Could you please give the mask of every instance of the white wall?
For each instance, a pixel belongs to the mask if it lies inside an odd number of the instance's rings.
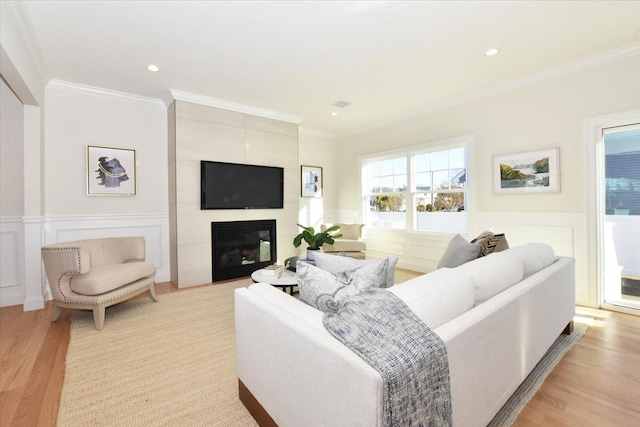
[[[22,218],[24,211],[24,169],[23,165],[24,151],[24,106],[3,80],[0,80],[0,254],[0,306],[16,305],[22,304],[25,298],[25,292],[23,272],[24,263],[23,259],[24,241]]]
[[[166,107],[159,101],[53,81],[46,87],[46,120],[45,127],[46,143],[44,156],[45,168],[45,244],[101,237],[142,235],[146,238],[147,259],[156,265],[156,281],[169,281],[168,186],[167,159],[167,124]],[[136,150],[137,195],[133,196],[87,196],[87,145],[123,148]]]
[[[4,262],[13,264],[14,271],[8,276],[3,268],[2,273],[12,282],[17,278],[18,284],[12,291],[10,297],[4,291],[0,297],[0,305],[14,305],[22,303],[24,310],[34,310],[43,308],[45,291],[40,252],[42,242],[42,205],[43,199],[41,173],[43,165],[41,153],[44,142],[44,90],[47,79],[47,72],[44,60],[39,53],[29,26],[25,6],[19,2],[0,2],[0,73],[3,79],[14,92],[23,105],[23,151],[22,156],[24,173],[19,179],[22,185],[23,208],[20,217],[15,217],[6,222],[4,217],[2,223],[3,232],[10,227],[11,243],[9,248],[3,242],[2,255]]]
[[[4,81],[0,79],[0,124],[1,128],[0,137],[0,216],[22,216],[24,211],[24,167],[23,163],[24,155],[24,106]]]
[[[577,303],[596,305],[596,283],[589,273],[588,258],[589,251],[587,233],[588,221],[586,176],[596,171],[586,171],[585,121],[592,117],[638,109],[640,105],[640,55],[630,57],[423,115],[339,139],[338,178],[341,183],[338,202],[339,209],[348,212],[359,212],[358,157],[399,147],[437,141],[460,135],[474,135],[474,156],[470,161],[473,202],[470,212],[470,238],[489,226],[496,231],[505,231],[511,246],[531,241],[546,241],[552,243],[557,254],[577,257]],[[550,147],[560,147],[561,192],[557,194],[497,196],[492,193],[492,156],[501,154],[541,149]],[[369,245],[377,250],[372,255],[396,254],[401,258],[399,265],[427,272],[434,268],[451,236],[401,232],[374,232],[368,230]]]
[[[323,194],[322,198],[299,197],[299,204],[298,223],[318,229],[321,223],[341,222],[337,209],[337,203],[340,184],[337,178],[337,147],[334,138],[318,134],[301,128],[299,136],[299,165],[322,167],[323,189]],[[301,230],[297,229],[296,234]]]
[[[45,202],[47,216],[124,214],[139,213],[168,213],[167,134],[166,109],[162,103],[146,104],[74,92],[49,85],[46,92],[46,114],[45,180],[47,184]],[[87,171],[86,150],[88,145],[131,149],[136,150],[137,196],[87,196]]]

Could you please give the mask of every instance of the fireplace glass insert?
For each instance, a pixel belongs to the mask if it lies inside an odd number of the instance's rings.
[[[212,281],[218,281],[248,276],[254,271],[275,263],[277,259],[276,244],[276,220],[256,220],[253,221],[211,222],[212,251]]]

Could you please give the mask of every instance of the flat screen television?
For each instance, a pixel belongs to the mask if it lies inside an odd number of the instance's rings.
[[[283,209],[284,175],[284,168],[276,167],[208,161],[201,161],[201,209]]]

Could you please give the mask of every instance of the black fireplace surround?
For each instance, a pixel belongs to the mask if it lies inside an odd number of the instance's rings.
[[[248,276],[254,271],[275,263],[277,259],[276,240],[276,219],[268,220],[218,222],[211,222],[212,262],[212,278],[213,282]]]

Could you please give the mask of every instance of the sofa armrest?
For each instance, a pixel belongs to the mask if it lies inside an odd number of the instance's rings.
[[[66,243],[48,245],[42,248],[41,252],[47,278],[55,298],[62,301],[65,300],[65,296],[71,295],[72,292],[69,286],[70,279],[73,275],[89,273],[92,267],[92,262],[91,251],[86,245],[78,244],[78,242],[70,242]]]
[[[502,406],[534,367],[572,319],[575,311],[575,288],[574,259],[561,257],[554,263],[434,330],[444,341],[447,349],[449,362],[454,425],[487,425]]]
[[[325,330],[319,312],[296,299],[266,284],[256,284],[248,288],[242,288],[235,291],[235,311],[238,377],[280,427],[303,425],[307,426],[352,425],[372,426],[381,425],[382,409],[382,380],[377,372]]]

